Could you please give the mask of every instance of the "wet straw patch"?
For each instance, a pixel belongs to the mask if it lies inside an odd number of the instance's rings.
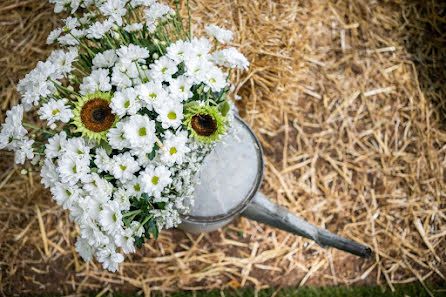
[[[137,254],[128,256],[119,273],[113,274],[104,271],[97,262],[84,263],[74,251],[74,241],[78,231],[39,183],[38,173],[20,175],[20,168],[12,165],[13,155],[3,152],[0,156],[0,292],[7,295],[18,294],[99,291],[103,294],[118,291],[141,292],[212,289],[247,286],[262,288],[272,285],[279,286],[385,284],[392,290],[396,284],[415,282],[442,282],[445,277],[445,206],[446,130],[442,114],[445,100],[443,67],[439,67],[445,58],[444,20],[440,16],[445,6],[434,1],[421,5],[406,1],[224,1],[191,1],[194,31],[202,30],[201,23],[216,23],[235,32],[235,42],[252,63],[247,74],[236,73],[235,88],[242,99],[237,103],[245,120],[254,128],[265,150],[267,163],[262,192],[278,203],[316,225],[370,246],[376,254],[367,261],[332,249],[324,249],[309,241],[245,219],[238,219],[219,232],[197,235],[185,234],[177,230],[163,231],[159,239],[146,244]],[[0,5],[0,121],[4,120],[6,110],[20,100],[14,89],[17,83],[36,63],[49,55],[50,48],[45,45],[46,36],[58,23],[47,1],[3,0]]]

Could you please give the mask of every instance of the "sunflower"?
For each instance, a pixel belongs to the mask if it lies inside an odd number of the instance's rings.
[[[221,114],[217,106],[199,106],[197,103],[186,108],[185,113],[184,119],[183,123],[191,133],[192,137],[201,142],[210,143],[216,140],[219,140],[219,136],[225,132],[227,123],[226,117]]]
[[[109,104],[112,97],[110,93],[104,93],[99,91],[92,94],[88,94],[82,97],[78,97],[78,101],[75,103],[73,124],[78,128],[74,132],[80,132],[83,136],[87,137],[91,140],[95,140],[99,142],[102,140],[107,141],[106,135],[109,129],[117,122],[117,118],[115,114],[113,114]]]

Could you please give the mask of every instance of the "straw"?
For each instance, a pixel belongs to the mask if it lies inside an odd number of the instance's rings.
[[[127,255],[119,273],[108,273],[96,262],[84,263],[73,249],[78,231],[65,212],[52,199],[50,193],[41,186],[36,172],[29,176],[20,175],[20,167],[13,166],[13,154],[3,151],[0,155],[0,292],[6,296],[48,293],[78,294],[92,290],[105,295],[115,291],[147,293],[156,291],[195,290],[247,286],[346,285],[376,284],[393,286],[400,283],[445,281],[446,236],[445,221],[446,190],[445,61],[444,3],[440,1],[415,2],[401,1],[277,1],[208,0],[191,2],[193,33],[203,32],[203,24],[214,23],[234,31],[235,39],[228,46],[237,46],[252,62],[248,73],[232,72],[236,93],[243,98],[236,102],[244,119],[252,126],[262,143],[267,163],[262,192],[280,205],[317,226],[371,247],[375,253],[374,259],[366,260],[332,249],[324,249],[306,239],[241,218],[217,232],[201,235],[189,235],[177,230],[162,231],[158,241],[152,240],[134,255]],[[6,110],[21,100],[15,90],[18,80],[48,56],[51,48],[44,43],[48,33],[57,26],[59,15],[55,15],[47,1],[2,0],[0,7],[0,122],[4,121]],[[29,114],[26,119],[31,123],[39,120]]]

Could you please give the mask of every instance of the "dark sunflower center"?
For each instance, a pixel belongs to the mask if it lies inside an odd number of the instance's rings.
[[[97,123],[103,123],[105,120],[107,116],[108,112],[108,110],[104,108],[98,108],[92,112],[92,120],[96,122]]]
[[[98,98],[94,98],[85,103],[82,108],[80,113],[82,122],[85,127],[90,130],[94,132],[102,132],[108,130],[113,124],[115,120],[115,115],[113,114],[108,101]]]
[[[194,115],[191,119],[191,125],[198,135],[203,136],[209,136],[213,134],[217,131],[217,124],[216,120],[212,119],[214,118],[208,114],[196,114],[198,115]]]

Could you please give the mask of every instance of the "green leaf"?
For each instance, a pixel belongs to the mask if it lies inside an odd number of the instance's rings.
[[[154,148],[152,151],[148,156],[149,159],[152,160],[155,158],[156,154],[156,150]]]
[[[159,234],[159,231],[156,222],[154,218],[151,218],[144,226],[145,230],[153,235],[153,238],[157,239]]]
[[[221,106],[221,110],[220,110],[222,115],[225,116],[226,116],[230,109],[230,106],[228,102],[226,100]]]
[[[111,154],[113,149],[109,143],[103,140],[102,140],[100,144],[101,147],[105,150],[108,155],[110,155]]]
[[[135,245],[138,249],[142,248],[142,246],[144,242],[144,238],[142,237],[135,237]]]
[[[166,205],[166,202],[160,202],[156,204],[158,208],[159,209],[163,209],[163,211]]]
[[[205,86],[204,84],[201,84],[199,88],[197,89],[197,93],[200,94],[202,94],[203,90]]]

